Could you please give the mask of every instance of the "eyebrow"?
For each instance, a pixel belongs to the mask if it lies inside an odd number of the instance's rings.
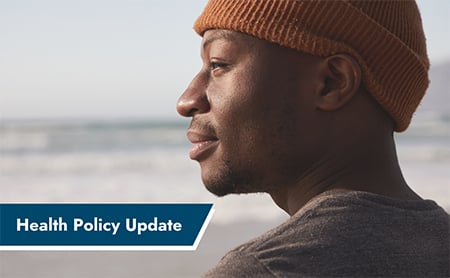
[[[206,39],[203,41],[202,48],[205,49],[208,45],[217,40],[222,40],[235,41],[231,32],[227,30],[222,30],[210,36]]]

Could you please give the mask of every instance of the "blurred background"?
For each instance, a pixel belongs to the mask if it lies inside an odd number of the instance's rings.
[[[186,1],[142,0],[57,0],[0,0],[0,202],[210,202],[215,204],[216,212],[197,251],[193,252],[0,252],[0,277],[197,277],[211,267],[230,248],[286,220],[287,216],[264,194],[216,198],[207,192],[201,183],[199,166],[188,158],[189,143],[184,135],[190,120],[180,118],[175,111],[176,100],[202,65],[199,55],[200,38],[191,29],[207,0]],[[450,211],[450,11],[450,0],[422,0],[417,2],[421,10],[431,63],[431,85],[408,131],[396,135],[400,161],[407,181],[422,197],[432,199]]]

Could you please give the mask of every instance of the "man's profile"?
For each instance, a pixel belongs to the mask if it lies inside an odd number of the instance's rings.
[[[411,189],[403,178],[397,158],[393,132],[406,130],[428,86],[429,63],[419,10],[414,1],[374,1],[210,0],[193,29],[203,37],[201,48],[202,68],[178,101],[177,110],[183,116],[193,118],[186,137],[194,144],[189,156],[200,163],[202,179],[207,189],[218,196],[236,193],[267,192],[276,204],[291,216],[288,221],[261,236],[230,251],[206,276],[219,277],[383,276],[449,276],[449,215],[432,200],[424,200]]]

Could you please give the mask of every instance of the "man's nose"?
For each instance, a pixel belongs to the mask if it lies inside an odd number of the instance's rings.
[[[192,81],[185,91],[178,100],[177,105],[177,112],[181,115],[185,117],[191,117],[197,114],[204,113],[209,111],[210,107],[206,92],[206,87],[201,77],[198,74]]]

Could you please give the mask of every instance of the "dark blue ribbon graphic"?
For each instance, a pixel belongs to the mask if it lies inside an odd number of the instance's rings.
[[[212,216],[213,208],[212,204],[0,204],[0,250],[24,250],[29,249],[52,250],[76,249],[81,246],[91,250],[110,248],[112,250],[134,249],[139,250],[195,250],[204,231]]]

